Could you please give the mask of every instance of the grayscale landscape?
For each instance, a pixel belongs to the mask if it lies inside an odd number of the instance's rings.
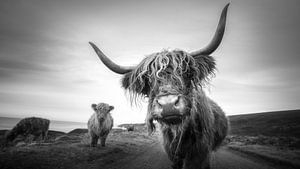
[[[165,169],[170,169],[170,162],[159,142],[160,138],[159,133],[155,132],[153,135],[149,136],[145,124],[124,124],[119,127],[134,126],[134,131],[128,131],[120,129],[113,129],[108,138],[106,148],[99,145],[95,148],[89,147],[90,139],[86,129],[75,129],[67,133],[56,131],[50,131],[48,139],[44,143],[35,142],[29,143],[19,142],[13,147],[2,147],[0,154],[0,168],[7,169],[14,169],[21,168],[25,169],[38,168],[43,168],[47,169],[58,168],[64,169],[73,168],[95,168],[116,169],[120,168],[127,169],[139,169],[141,168],[154,169],[160,168]],[[243,169],[252,169],[265,168],[267,169],[300,168],[300,110],[288,110],[290,111],[268,112],[253,114],[229,116],[231,127],[231,131],[224,144],[218,151],[214,152],[212,159],[212,168],[219,169],[232,169],[236,168]],[[1,130],[1,141],[3,144],[3,135],[6,130]]]

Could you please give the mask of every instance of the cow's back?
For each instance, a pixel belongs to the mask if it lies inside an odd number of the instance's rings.
[[[14,126],[12,130],[10,130],[6,137],[7,137],[7,139],[12,141],[15,138],[19,135],[21,135],[26,136],[30,134],[35,136],[39,136],[43,133],[47,133],[49,128],[50,120],[41,118],[33,117],[28,117],[30,118],[25,118],[21,120]]]

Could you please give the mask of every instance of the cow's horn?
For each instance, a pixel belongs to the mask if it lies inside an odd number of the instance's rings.
[[[193,56],[204,55],[208,55],[214,52],[218,47],[222,40],[224,33],[225,29],[226,21],[227,10],[230,3],[228,3],[224,8],[222,11],[220,19],[215,33],[213,38],[209,44],[204,48],[194,52],[190,53]]]
[[[102,62],[112,71],[119,74],[124,74],[132,71],[135,67],[125,66],[127,67],[118,65],[109,59],[95,44],[91,42],[88,43],[93,47],[93,48]]]

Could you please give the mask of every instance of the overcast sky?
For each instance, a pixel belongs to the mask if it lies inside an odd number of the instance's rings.
[[[0,116],[19,117],[37,116],[49,118],[55,120],[65,120],[86,122],[93,112],[89,105],[93,103],[106,102],[116,107],[112,112],[116,124],[132,122],[143,122],[146,114],[146,103],[136,106],[131,106],[128,97],[120,86],[121,76],[110,71],[102,64],[87,42],[92,41],[117,63],[124,65],[135,65],[148,54],[166,49],[181,49],[191,52],[205,46],[212,39],[221,11],[229,0],[210,1],[190,0],[175,1],[123,0],[104,0],[86,1],[53,0],[49,1],[33,0],[0,0]],[[218,71],[208,90],[208,95],[220,104],[228,115],[299,108],[300,94],[300,0],[232,0],[228,11],[227,24],[224,38],[218,50],[213,54],[217,61]]]

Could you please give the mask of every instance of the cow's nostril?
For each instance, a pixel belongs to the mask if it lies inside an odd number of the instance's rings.
[[[162,105],[158,102],[160,101],[156,100],[157,105],[160,107],[162,107]]]
[[[179,105],[179,97],[177,97],[177,99],[175,101],[174,105],[177,106]]]

